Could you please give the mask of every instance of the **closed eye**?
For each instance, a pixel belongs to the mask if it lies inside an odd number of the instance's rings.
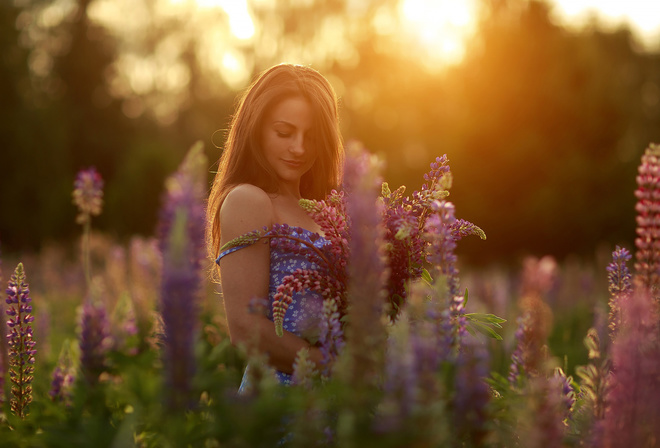
[[[277,136],[283,138],[291,137],[289,136],[292,134],[288,133],[285,133],[277,131],[276,132]]]

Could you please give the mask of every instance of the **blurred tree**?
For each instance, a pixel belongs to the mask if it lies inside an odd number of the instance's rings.
[[[242,89],[257,72],[283,60],[313,65],[327,75],[341,97],[342,126],[346,139],[357,138],[387,159],[386,180],[418,189],[424,171],[435,156],[448,153],[456,177],[452,195],[458,215],[483,226],[489,237],[486,242],[465,240],[459,248],[471,262],[513,259],[524,252],[561,256],[571,253],[591,255],[599,241],[631,245],[634,234],[634,177],[639,157],[650,140],[660,141],[660,56],[640,51],[627,29],[606,33],[595,28],[571,32],[553,23],[548,4],[539,1],[483,0],[483,16],[462,64],[433,72],[411,40],[401,34],[399,0],[380,2],[289,0],[250,3],[256,31],[250,40],[234,36],[229,18],[222,8],[198,10],[183,2],[166,7],[158,0],[134,0],[131,22],[97,9],[102,2],[26,0],[0,6],[0,64],[2,109],[3,166],[12,167],[0,180],[0,205],[29,220],[0,219],[0,236],[12,249],[35,247],[44,239],[70,237],[76,233],[69,193],[76,170],[94,163],[106,180],[106,207],[98,225],[120,236],[153,232],[163,180],[195,140],[204,140],[209,160],[217,160],[238,89]]]
[[[462,63],[441,73],[429,73],[409,55],[390,53],[381,35],[362,42],[359,65],[347,70],[335,70],[347,87],[344,102],[348,124],[346,135],[363,141],[370,149],[383,152],[388,162],[387,180],[396,185],[419,186],[421,174],[435,155],[448,153],[456,177],[452,195],[458,214],[482,226],[490,238],[486,242],[465,240],[459,247],[470,262],[513,261],[523,253],[550,254],[560,257],[573,253],[590,256],[602,242],[631,244],[634,237],[634,190],[636,166],[648,141],[660,139],[658,104],[658,55],[639,52],[629,30],[571,32],[552,23],[549,6],[545,2],[489,1],[478,31]]]
[[[546,253],[562,256],[572,253],[591,254],[598,243],[625,242],[630,248],[634,235],[634,196],[635,174],[640,156],[650,139],[660,139],[660,129],[640,114],[643,108],[641,92],[645,83],[658,83],[657,56],[639,53],[628,29],[607,33],[594,30],[574,33],[552,24],[548,6],[542,2],[507,2],[494,9],[481,26],[478,40],[454,75],[453,91],[465,112],[452,126],[463,138],[457,148],[454,166],[461,185],[456,188],[455,199],[467,216],[486,228],[489,238],[487,260],[495,254]],[[472,245],[474,258],[483,256]]]
[[[18,28],[31,21],[31,17],[25,10],[41,5],[40,1],[23,1],[20,7],[14,1],[0,3],[0,105],[0,141],[2,148],[0,165],[3,169],[3,174],[0,178],[0,204],[3,218],[0,222],[0,239],[8,252],[21,247],[29,247],[45,234],[52,233],[52,229],[62,223],[62,211],[55,205],[62,202],[56,198],[60,194],[71,194],[66,190],[62,190],[61,168],[66,162],[66,156],[59,151],[60,133],[56,124],[58,117],[44,105],[45,99],[40,90],[35,88],[35,81],[31,71],[44,69],[44,60],[31,53],[29,38]],[[73,218],[73,209],[69,215]]]

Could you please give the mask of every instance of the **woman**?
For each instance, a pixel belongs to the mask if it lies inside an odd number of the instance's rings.
[[[266,298],[271,305],[279,280],[305,264],[305,244],[293,251],[284,251],[268,244],[268,238],[255,244],[237,247],[221,253],[220,248],[229,241],[248,232],[277,224],[286,224],[294,228],[295,236],[304,239],[320,249],[329,242],[320,235],[320,228],[297,203],[301,198],[322,199],[340,184],[343,159],[343,146],[338,124],[338,109],[336,95],[327,80],[315,70],[300,65],[282,64],[273,67],[262,73],[246,91],[231,122],[228,136],[209,198],[207,233],[211,255],[217,260],[231,342],[235,344],[245,344],[267,354],[269,362],[276,370],[280,382],[289,384],[296,353],[306,347],[312,361],[318,364],[321,360],[321,352],[303,337],[320,312],[322,298],[312,293],[296,293],[285,317],[283,337],[277,337],[272,317],[250,312],[249,305],[253,299]]]

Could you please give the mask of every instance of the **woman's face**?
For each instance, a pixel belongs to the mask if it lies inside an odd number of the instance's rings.
[[[312,132],[313,120],[312,109],[308,101],[300,96],[294,96],[285,99],[276,104],[266,115],[262,125],[261,140],[262,151],[266,160],[275,172],[282,186],[293,187],[298,194],[299,192],[300,179],[312,166],[316,158],[316,149],[313,144]]]

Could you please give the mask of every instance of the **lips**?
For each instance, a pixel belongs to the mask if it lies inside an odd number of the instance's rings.
[[[304,165],[304,162],[302,161],[297,161],[287,160],[283,159],[283,162],[287,165],[293,168],[298,168]]]

